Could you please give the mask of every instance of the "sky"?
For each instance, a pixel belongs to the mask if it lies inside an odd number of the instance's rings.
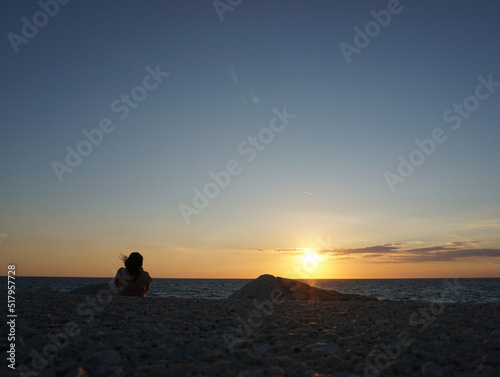
[[[500,147],[500,71],[499,67],[500,5],[495,1],[410,0],[372,1],[295,0],[255,1],[66,1],[4,1],[0,6],[1,111],[0,120],[0,258],[2,265],[15,264],[18,275],[111,277],[122,264],[118,256],[138,250],[144,257],[144,268],[154,278],[254,278],[262,274],[308,279],[468,277],[500,277]]]

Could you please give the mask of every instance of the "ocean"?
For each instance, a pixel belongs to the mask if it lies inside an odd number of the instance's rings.
[[[375,297],[381,300],[442,302],[450,303],[465,302],[483,303],[488,302],[500,303],[500,278],[462,278],[460,279],[334,279],[300,280],[311,285],[324,289],[337,291],[341,293],[356,294]],[[146,297],[169,297],[192,298],[224,299],[252,280],[250,279],[181,279],[155,278]],[[111,278],[32,277],[16,277],[16,290],[43,290],[50,289],[54,291],[65,292],[87,285],[108,283]],[[2,277],[5,288],[7,285],[7,277]]]

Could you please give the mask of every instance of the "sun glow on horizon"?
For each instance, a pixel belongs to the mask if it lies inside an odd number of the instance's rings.
[[[320,258],[320,256],[310,249],[306,249],[304,250],[305,254],[303,257],[303,262],[309,264],[317,264]]]
[[[302,257],[302,269],[305,274],[310,275],[317,275],[319,272],[322,256],[316,253],[311,249],[304,249]]]

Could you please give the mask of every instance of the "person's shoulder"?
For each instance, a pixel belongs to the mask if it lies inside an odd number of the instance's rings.
[[[117,274],[118,275],[119,275],[123,274],[126,270],[126,268],[124,267],[122,267],[118,269]]]
[[[151,278],[148,272],[143,270],[144,271],[142,271],[145,277],[151,279]]]

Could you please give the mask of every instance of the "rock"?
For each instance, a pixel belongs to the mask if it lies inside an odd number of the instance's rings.
[[[77,370],[79,366],[78,365],[75,361],[71,361],[67,362],[64,362],[56,366],[55,369],[56,374],[63,375],[65,371],[66,372],[73,371],[70,373],[74,373],[76,369]]]
[[[335,373],[335,377],[353,377],[353,374],[351,372],[345,371],[340,371]]]
[[[311,350],[312,351],[321,351],[321,353],[329,354],[333,354],[340,350],[340,346],[335,343],[331,343],[319,342],[307,346],[307,348]]]
[[[81,367],[73,367],[75,368],[71,368],[66,374],[66,377],[88,377],[88,375],[86,371]]]
[[[190,364],[177,363],[169,365],[166,375],[168,376],[175,377],[183,377],[190,373],[192,374],[192,373],[196,371],[196,368],[192,365]]]
[[[305,283],[295,280],[278,277],[271,275],[262,275],[244,286],[238,291],[229,296],[227,300],[251,299],[266,300],[259,304],[266,310],[272,312],[275,303],[285,300],[314,300],[337,301],[379,301],[375,298],[358,295],[344,294],[334,291],[330,291],[311,286]]]
[[[221,377],[236,377],[238,376],[235,372],[231,371],[227,371],[223,373]]]
[[[254,354],[260,356],[264,354],[268,354],[272,352],[272,346],[268,344],[257,344],[259,345],[255,345],[251,348],[253,348]]]
[[[391,368],[395,371],[401,375],[412,375],[414,371],[418,369],[420,362],[418,358],[414,355],[404,355],[399,358],[392,363],[391,364]]]
[[[280,377],[285,376],[285,371],[281,368],[278,366],[274,366],[269,369],[269,375],[275,377]]]
[[[119,352],[114,350],[105,350],[100,353],[101,362],[106,365],[109,366],[114,366],[119,365],[121,361],[121,357]]]
[[[146,368],[143,368],[143,371],[147,373],[148,376],[153,377],[158,377],[165,376],[166,372],[166,370],[165,365],[161,363],[156,363],[158,364],[149,365],[146,370]]]
[[[343,359],[336,354],[334,355],[330,355],[326,357],[326,361],[328,366],[332,371],[336,371],[340,364],[342,363]]]
[[[432,377],[443,377],[444,375],[442,370],[432,362],[427,362],[422,366],[421,371],[422,371],[422,375]]]
[[[296,377],[301,377],[305,376],[308,369],[307,365],[305,363],[301,362],[293,362],[289,367],[287,372],[287,376]]]
[[[221,352],[217,350],[213,350],[208,352],[201,357],[200,361],[205,362],[213,362],[217,361],[222,358]]]

